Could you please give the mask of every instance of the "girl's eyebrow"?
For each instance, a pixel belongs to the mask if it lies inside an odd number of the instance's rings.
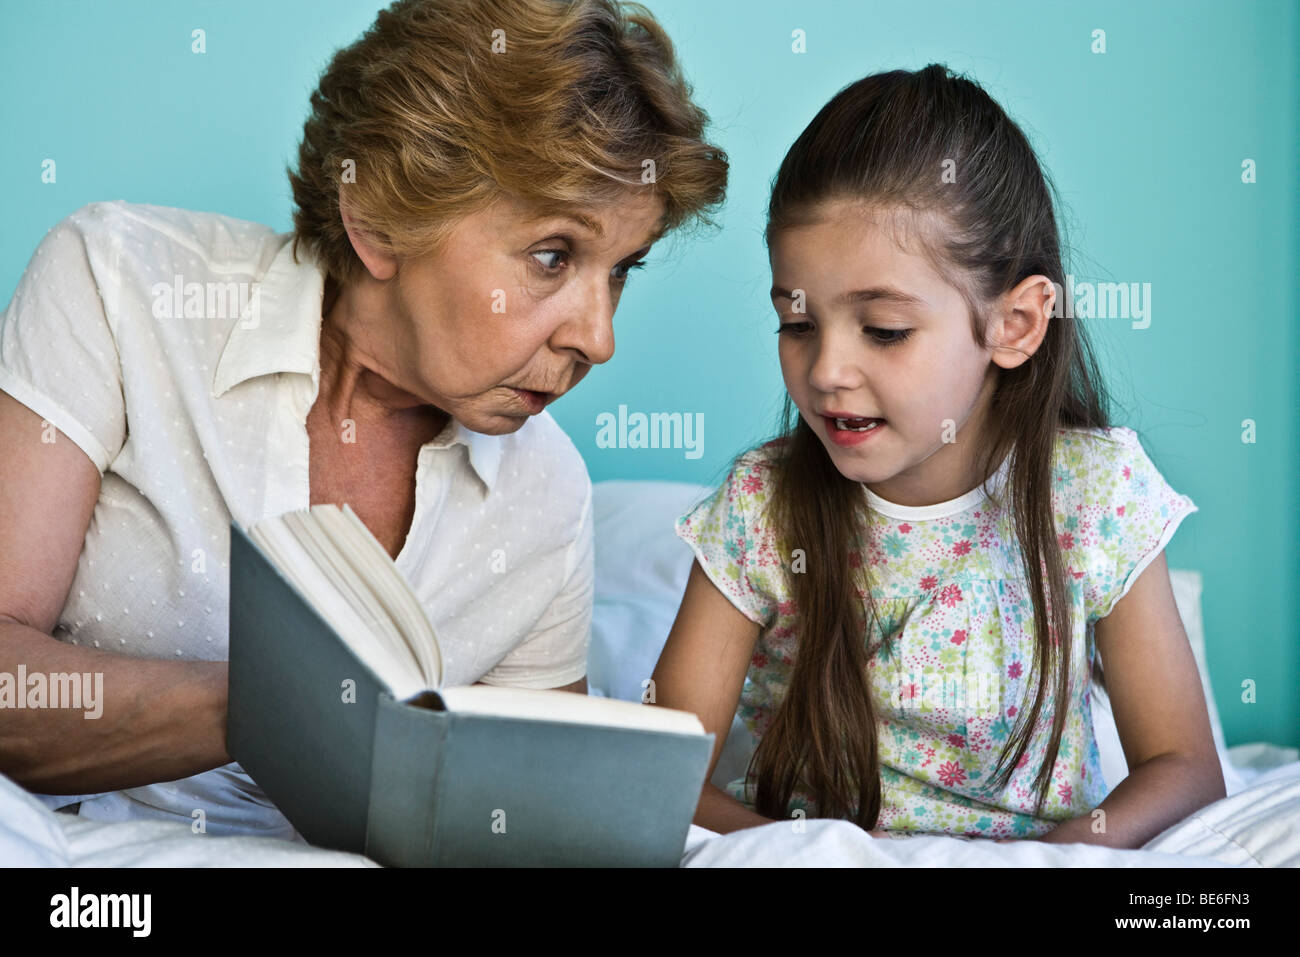
[[[894,288],[885,286],[878,286],[865,289],[848,292],[838,297],[833,304],[838,305],[858,304],[877,300],[911,306],[924,306],[926,301]],[[774,285],[769,293],[772,299],[793,299],[792,291]]]
[[[859,289],[841,295],[835,301],[835,306],[854,306],[859,303],[869,303],[879,299],[882,302],[893,303],[899,306],[924,306],[926,300],[889,286],[873,286],[868,289]],[[794,299],[794,294],[782,286],[772,286],[771,299]]]

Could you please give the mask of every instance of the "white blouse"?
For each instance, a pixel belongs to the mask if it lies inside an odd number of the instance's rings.
[[[309,506],[307,414],[317,396],[323,272],[301,245],[294,263],[290,235],[225,216],[115,201],[88,204],[54,226],[39,245],[0,321],[0,387],[75,442],[102,472],[102,487],[54,638],[144,658],[227,659],[230,520],[247,527],[262,519]],[[396,563],[418,595],[444,650],[444,685],[483,683],[549,689],[584,677],[593,603],[592,486],[581,454],[546,411],[510,435],[472,433],[454,420],[418,453],[414,519]],[[209,834],[256,834],[301,839],[236,762],[186,779],[82,798],[81,816],[102,820],[153,818],[190,822],[201,807]],[[54,808],[74,803],[76,795],[48,797]]]

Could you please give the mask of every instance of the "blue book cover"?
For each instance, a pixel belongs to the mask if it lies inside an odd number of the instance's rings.
[[[677,866],[706,775],[714,738],[689,718],[667,727],[668,709],[559,692],[481,686],[426,690],[400,698],[378,675],[374,657],[358,653],[292,582],[302,571],[287,576],[237,523],[231,522],[228,750],[310,844],[364,854],[387,866]],[[402,578],[394,565],[383,573]]]

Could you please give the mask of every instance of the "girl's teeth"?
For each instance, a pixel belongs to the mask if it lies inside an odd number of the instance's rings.
[[[876,428],[878,424],[878,420],[865,420],[855,419],[851,420],[839,419],[835,419],[836,426],[839,430],[856,431],[868,431]],[[849,425],[848,422],[865,422],[865,425]]]

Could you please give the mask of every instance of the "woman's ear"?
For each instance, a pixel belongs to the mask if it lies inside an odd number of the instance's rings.
[[[1017,367],[1027,361],[1038,350],[1045,335],[1056,304],[1057,289],[1050,279],[1043,275],[1034,275],[1023,280],[1000,299],[990,334],[994,343],[992,361],[1003,368],[1009,369]]]
[[[339,207],[344,227],[354,250],[371,276],[378,281],[387,281],[397,274],[398,260],[378,243],[374,241],[374,234],[358,226],[353,217],[345,187],[341,185],[339,192]]]

